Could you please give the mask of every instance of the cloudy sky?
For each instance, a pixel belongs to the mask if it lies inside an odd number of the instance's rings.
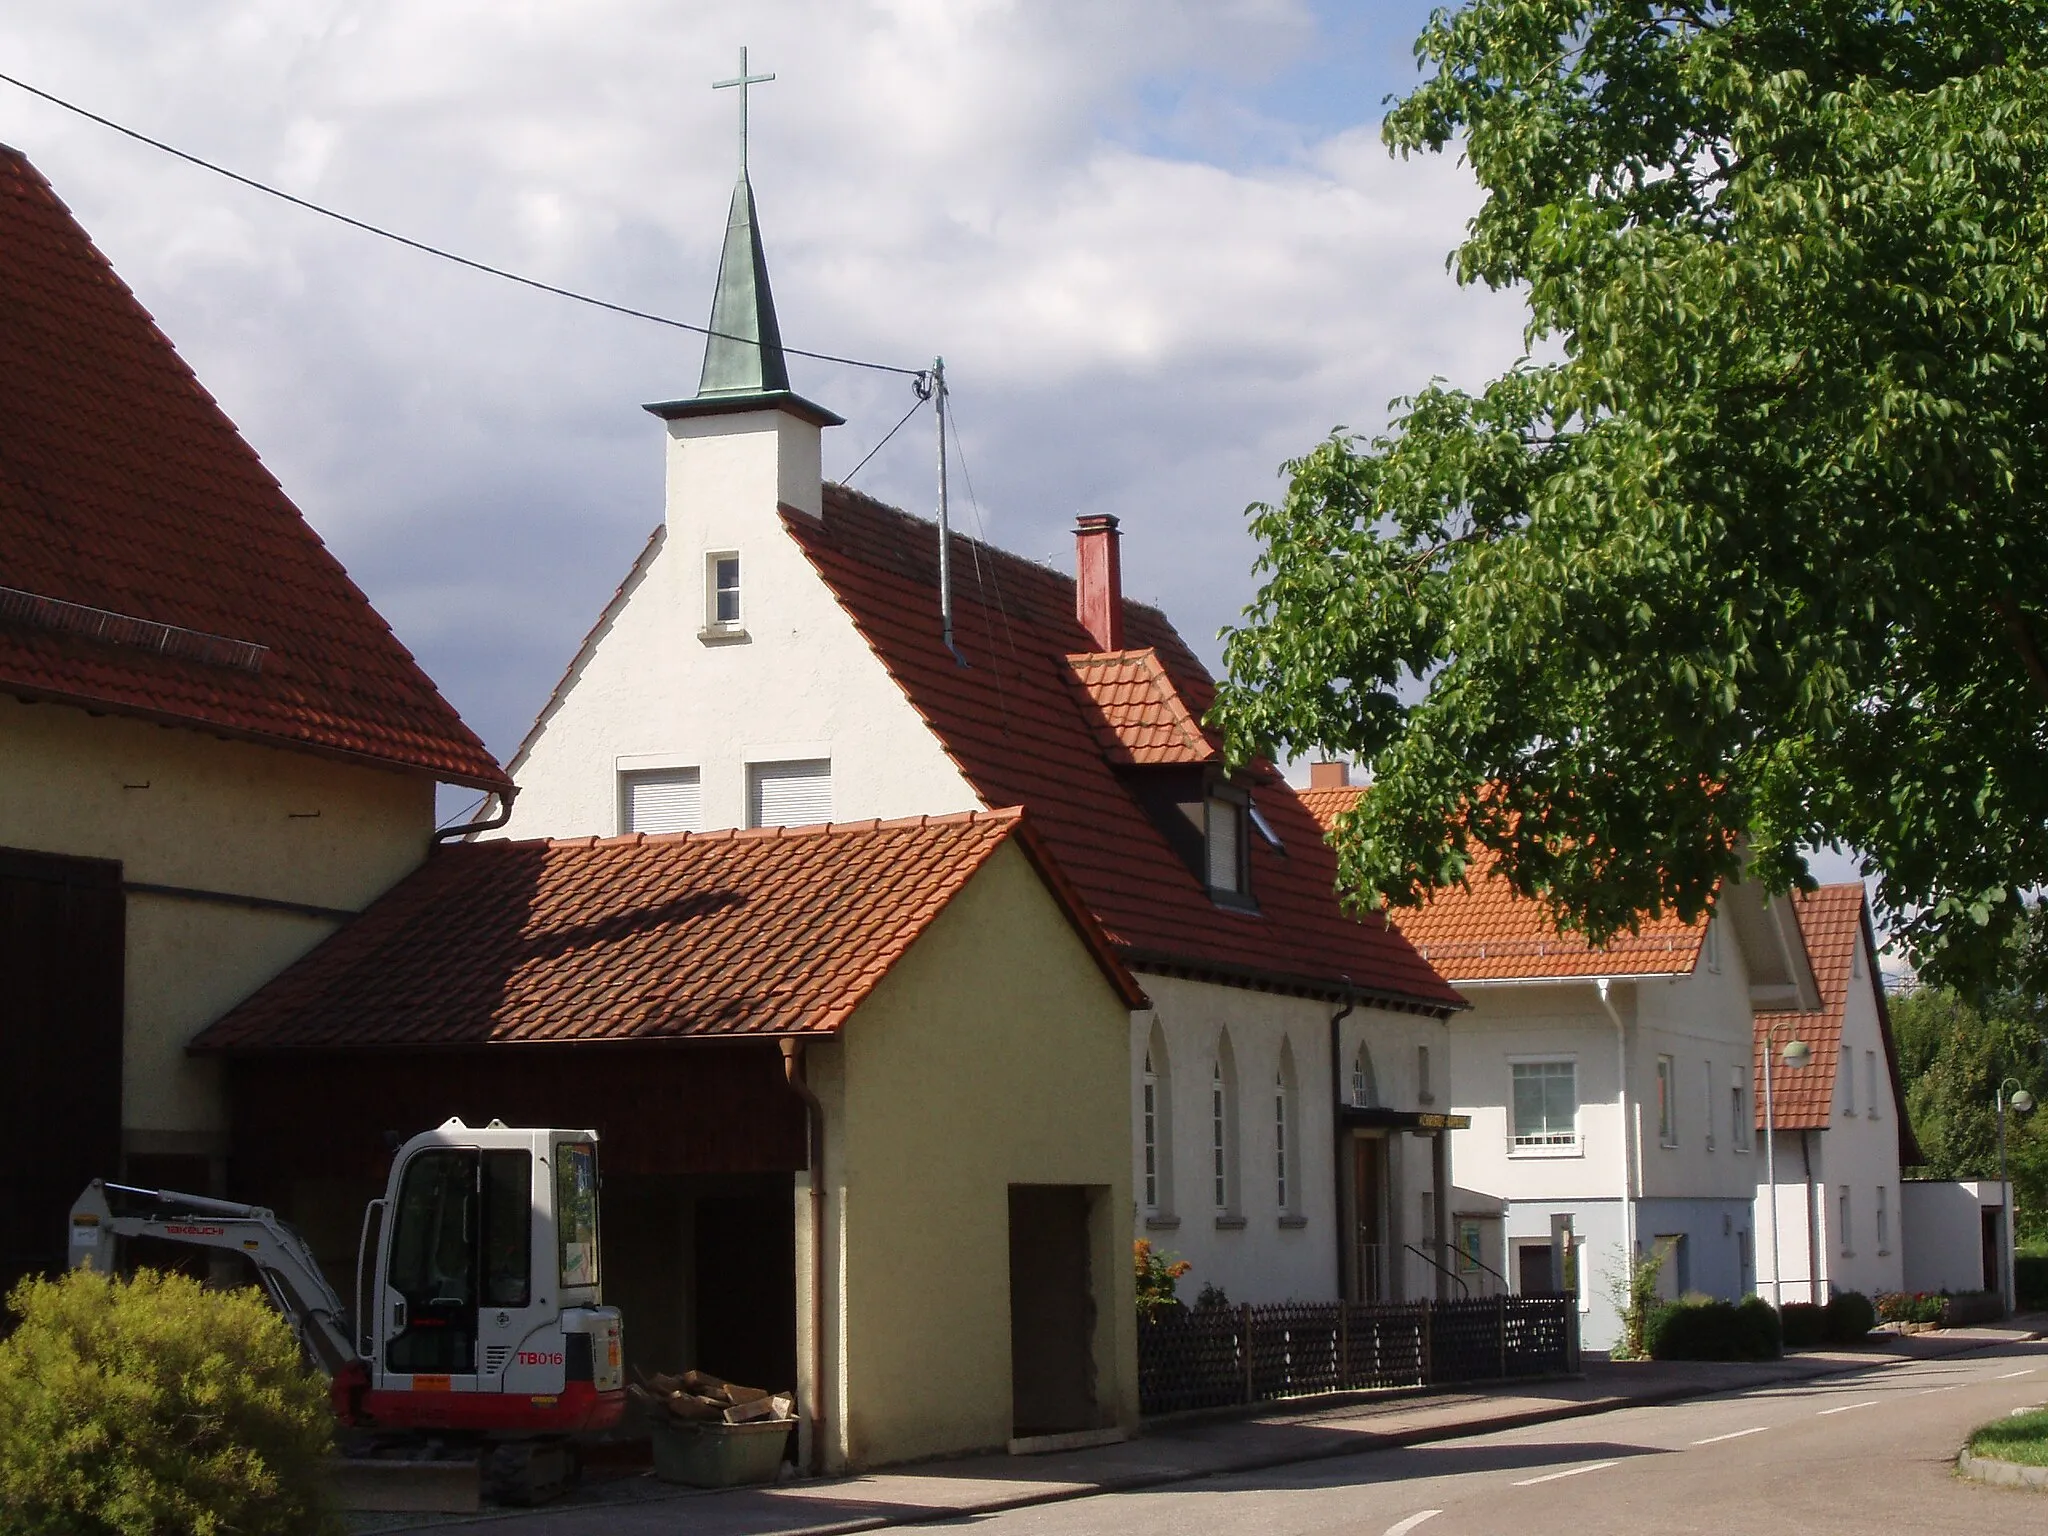
[[[1514,297],[1458,290],[1443,267],[1476,195],[1456,159],[1391,160],[1377,138],[1384,97],[1416,79],[1410,46],[1432,0],[555,0],[129,0],[0,0],[0,70],[308,199],[543,280],[702,323],[736,158],[736,93],[708,88],[733,72],[742,43],[777,82],[754,91],[753,170],[785,339],[792,345],[916,367],[945,354],[967,468],[988,538],[1067,566],[1077,511],[1123,517],[1128,590],[1164,604],[1205,659],[1252,591],[1243,507],[1276,491],[1276,467],[1337,425],[1378,427],[1390,399],[1437,375],[1475,385],[1519,355],[1521,310]],[[0,84],[0,139],[29,153],[431,675],[500,756],[507,756],[660,512],[662,431],[638,406],[695,390],[700,339],[523,290],[377,241],[194,169]],[[796,360],[796,387],[848,417],[827,439],[827,474],[843,477],[910,404],[904,379]],[[926,514],[933,503],[928,426],[918,422],[861,472],[860,488]]]

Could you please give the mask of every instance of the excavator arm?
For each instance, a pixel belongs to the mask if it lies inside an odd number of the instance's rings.
[[[145,1189],[94,1180],[73,1205],[70,1220],[69,1260],[72,1268],[112,1268],[114,1238],[146,1237],[193,1247],[241,1254],[253,1264],[262,1288],[293,1329],[308,1358],[331,1379],[358,1359],[343,1306],[301,1236],[270,1209],[171,1191]]]

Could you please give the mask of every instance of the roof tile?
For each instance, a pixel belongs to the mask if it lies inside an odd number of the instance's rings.
[[[20,153],[0,146],[0,476],[0,586],[22,594],[0,617],[0,692],[89,706],[334,755],[371,759],[484,789],[510,782],[345,573],[46,182]],[[196,633],[161,651],[127,640],[80,634],[81,608]],[[220,664],[221,640],[266,648],[257,668]]]
[[[546,841],[482,841],[438,848],[425,864],[350,924],[204,1031],[193,1044],[197,1051],[443,1046],[814,1034],[835,1031],[1001,845],[1018,839],[1035,864],[1045,863],[1017,809],[880,823]],[[1133,1007],[1144,999],[1082,910],[1069,908],[1105,972]]]
[[[1252,914],[1219,906],[1151,822],[1119,772],[1149,772],[1149,764],[1204,761],[1188,732],[1213,703],[1214,683],[1162,614],[1145,604],[1125,603],[1128,650],[1100,663],[1076,617],[1073,579],[1024,559],[955,534],[955,639],[970,664],[962,667],[941,643],[935,526],[838,486],[826,487],[823,519],[784,508],[785,525],[986,805],[1027,805],[1035,829],[1127,961],[1278,984],[1351,989],[1395,1003],[1434,1009],[1458,1008],[1463,1001],[1380,917],[1349,917],[1335,895],[1335,862],[1314,821],[1282,778],[1263,764],[1245,773],[1256,805],[1280,842],[1250,839]]]

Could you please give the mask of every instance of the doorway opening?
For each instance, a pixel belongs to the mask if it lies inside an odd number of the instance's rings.
[[[1353,1137],[1352,1198],[1354,1213],[1354,1299],[1365,1303],[1390,1300],[1390,1282],[1394,1266],[1390,1263],[1387,1211],[1387,1141],[1381,1136],[1360,1134]]]
[[[1014,1437],[1022,1438],[1092,1429],[1100,1425],[1094,1352],[1096,1312],[1090,1264],[1090,1190],[1084,1186],[1011,1185],[1009,1189],[1009,1253]]]

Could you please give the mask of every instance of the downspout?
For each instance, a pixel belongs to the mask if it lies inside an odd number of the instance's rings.
[[[1340,1025],[1355,1010],[1356,998],[1351,995],[1341,1009],[1333,1013],[1329,1021],[1329,1054],[1332,1094],[1331,1107],[1333,1119],[1332,1133],[1334,1221],[1333,1228],[1338,1297],[1346,1296],[1345,1234],[1343,1197],[1344,1177],[1344,1146],[1339,1109],[1342,1102],[1341,1050]]]
[[[1622,1198],[1626,1262],[1632,1266],[1636,1259],[1636,1215],[1633,1196],[1635,1184],[1632,1166],[1630,1112],[1627,1089],[1628,1067],[1625,1024],[1610,998],[1610,977],[1596,978],[1596,988],[1600,1002],[1616,1028],[1618,1076],[1618,1107],[1621,1124],[1622,1154]]]
[[[810,1434],[812,1475],[824,1475],[825,1460],[823,1399],[825,1366],[824,1334],[825,1202],[825,1131],[823,1106],[806,1079],[803,1042],[786,1038],[779,1041],[788,1085],[806,1105],[812,1255],[810,1282],[811,1389],[804,1407]]]
[[[1806,1191],[1809,1286],[1809,1301],[1817,1305],[1822,1304],[1820,1268],[1822,1252],[1820,1245],[1818,1210],[1812,1158],[1812,1130],[1802,1129],[1801,1139]]]
[[[440,843],[468,837],[474,834],[503,827],[508,823],[519,789],[517,785],[508,785],[504,790],[493,792],[500,808],[494,816],[468,823],[437,829],[432,836],[432,842]]]

